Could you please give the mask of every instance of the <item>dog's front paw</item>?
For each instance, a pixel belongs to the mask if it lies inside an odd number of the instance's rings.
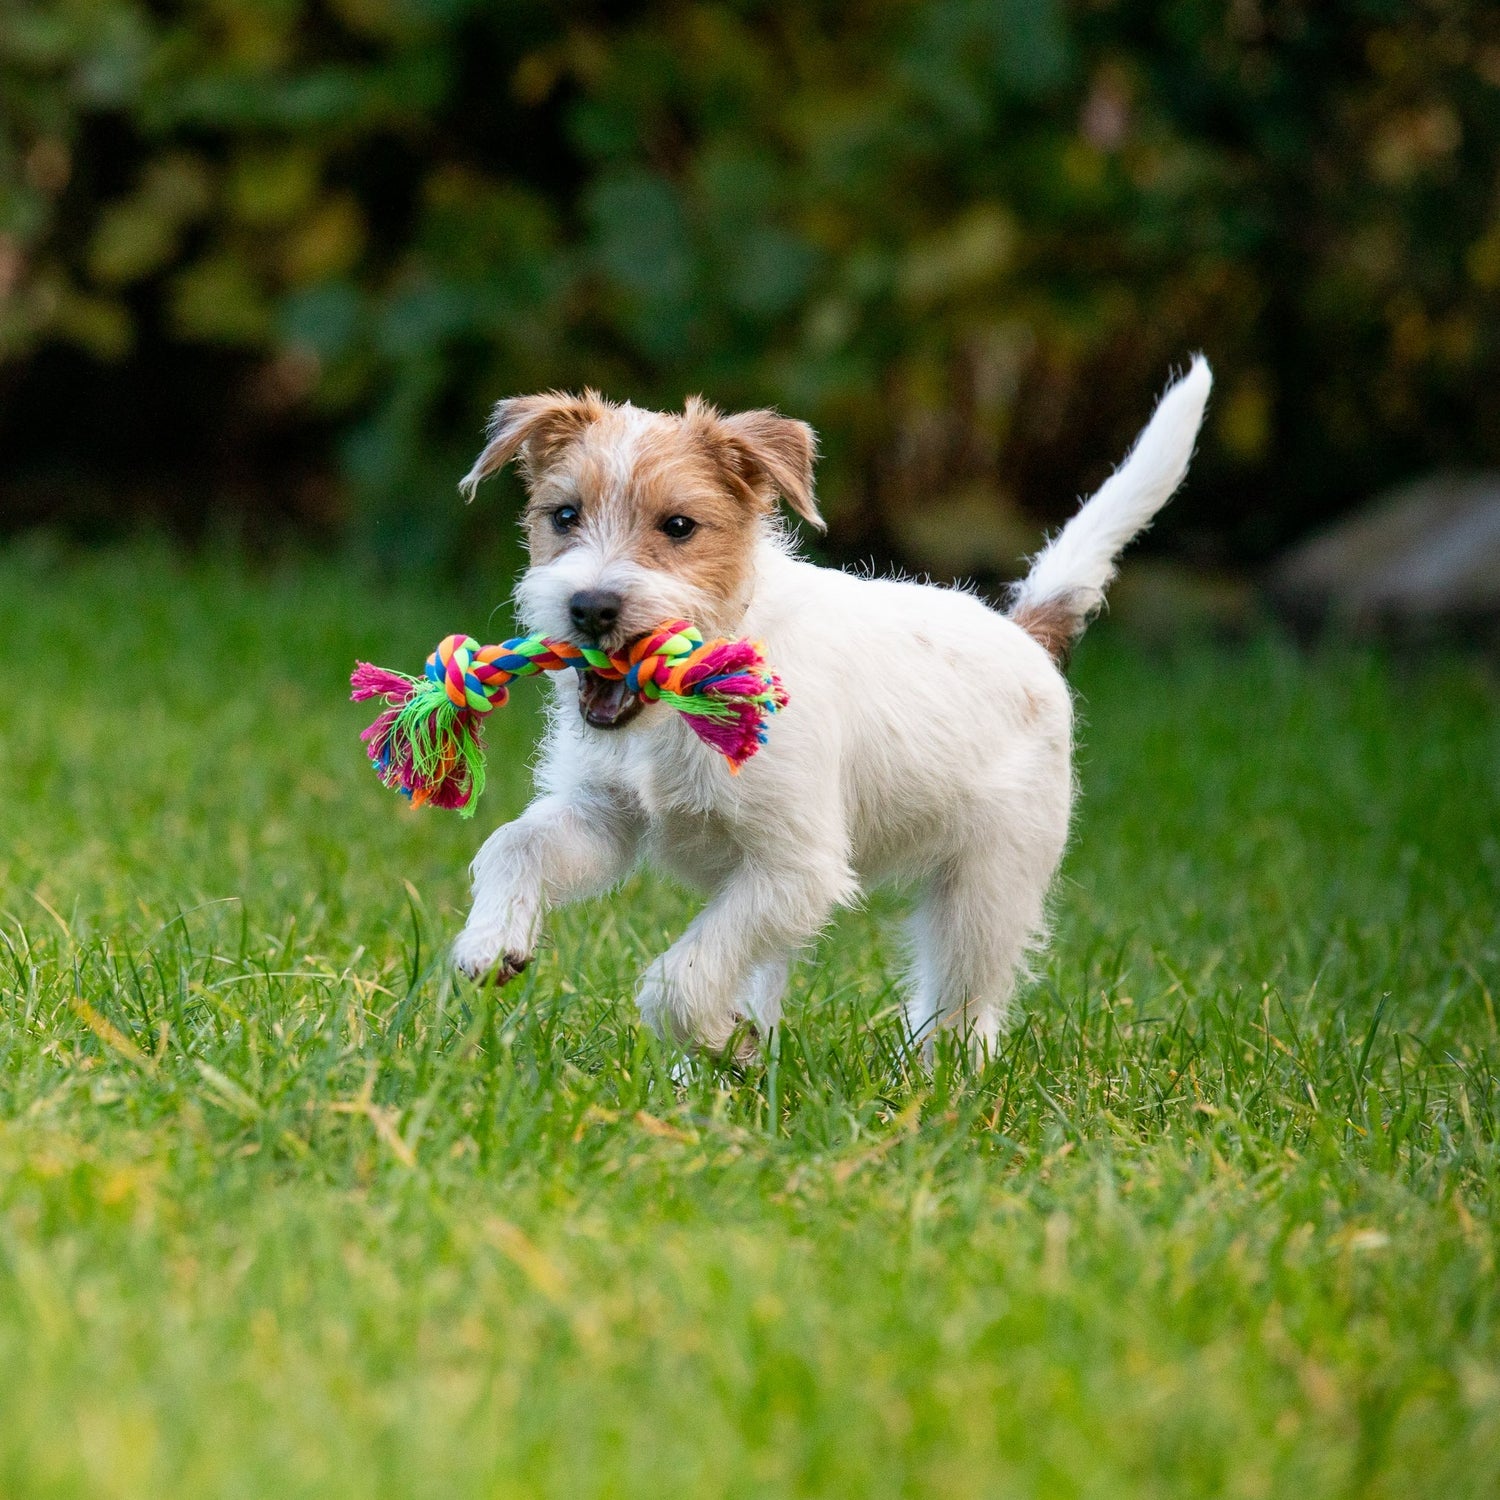
[[[636,998],[643,1020],[659,1036],[683,1048],[738,1066],[746,1066],[759,1055],[761,1037],[755,1022],[739,1012],[708,1004],[677,977],[694,969],[691,959],[675,962],[671,952],[656,959],[642,976]]]
[[[675,1007],[673,989],[666,976],[664,960],[659,957],[647,969],[641,977],[636,994],[636,1001],[643,1021],[660,1038],[681,1044],[685,1040]]]
[[[731,1018],[733,1029],[720,1045],[718,1050],[721,1057],[738,1068],[745,1069],[756,1063],[761,1057],[763,1042],[762,1034],[757,1024],[749,1018],[736,1014]]]
[[[532,951],[507,942],[508,935],[503,931],[466,928],[455,941],[452,951],[452,961],[457,970],[476,983],[502,985],[511,981],[527,968],[533,956]]]

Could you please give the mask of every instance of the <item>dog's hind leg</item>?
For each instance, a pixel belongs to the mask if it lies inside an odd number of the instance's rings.
[[[933,875],[911,919],[912,962],[906,1011],[909,1030],[929,1058],[939,1028],[959,1029],[976,1053],[994,1049],[1009,1020],[1017,981],[1023,976],[1027,951],[1041,938],[1044,926],[1044,901],[1054,862],[1048,861],[1044,870],[1002,839],[985,846],[976,843]]]

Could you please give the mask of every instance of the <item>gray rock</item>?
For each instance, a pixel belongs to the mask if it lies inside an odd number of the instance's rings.
[[[1272,599],[1291,616],[1304,620],[1329,619],[1357,626],[1420,624],[1500,616],[1500,473],[1434,475],[1390,493],[1286,553],[1267,578]]]

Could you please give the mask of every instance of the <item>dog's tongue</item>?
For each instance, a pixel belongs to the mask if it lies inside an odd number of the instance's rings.
[[[580,709],[585,720],[594,727],[611,728],[623,723],[642,707],[641,700],[629,690],[623,680],[608,680],[592,670],[582,670],[579,674]]]

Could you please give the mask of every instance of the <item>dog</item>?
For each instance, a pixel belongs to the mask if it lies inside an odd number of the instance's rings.
[[[614,651],[668,619],[691,619],[704,634],[755,638],[790,694],[763,747],[737,776],[665,705],[648,703],[590,671],[557,674],[532,803],[485,842],[473,863],[473,908],[451,954],[458,969],[476,980],[509,981],[530,963],[547,908],[606,892],[645,858],[709,896],[680,938],[646,968],[636,996],[645,1023],[680,1047],[749,1056],[780,1016],[790,960],[871,885],[895,880],[915,889],[904,1012],[912,1037],[929,1048],[939,1027],[957,1028],[982,1052],[1004,1034],[1028,957],[1045,941],[1046,899],[1067,840],[1073,795],[1071,695],[1062,671],[1070,649],[1101,605],[1120,552],[1170,498],[1186,474],[1212,383],[1202,357],[1164,395],[1124,463],[1041,552],[1001,613],[962,589],[856,575],[803,561],[779,520],[778,499],[813,527],[823,527],[814,492],[815,435],[808,424],[765,410],[728,415],[695,398],[677,415],[556,391],[500,401],[463,493],[515,458],[526,482],[529,564],[515,591],[517,613],[526,630]]]

